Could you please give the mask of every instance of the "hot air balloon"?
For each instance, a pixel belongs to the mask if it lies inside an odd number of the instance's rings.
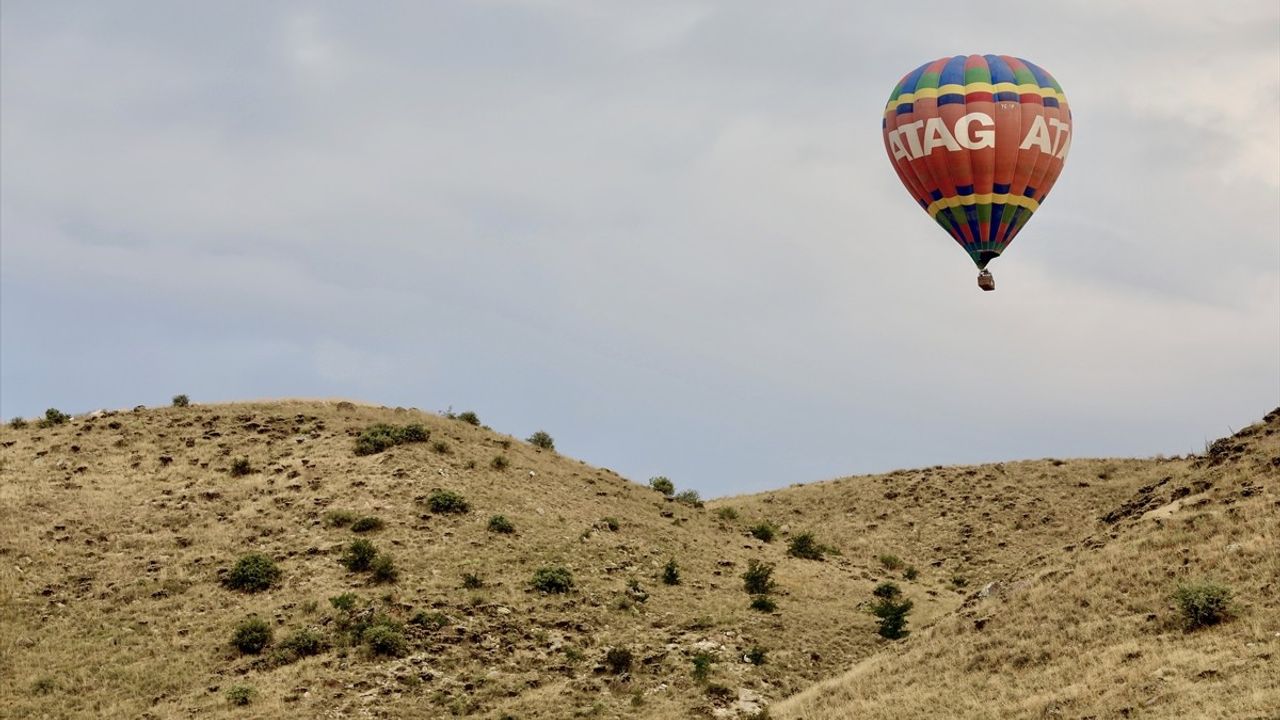
[[[885,146],[898,176],[921,207],[964,248],[980,271],[978,282],[982,290],[994,290],[994,279],[986,266],[1006,249],[1050,192],[1061,171],[1071,143],[1071,114],[1061,87],[1048,72],[1027,60],[1001,55],[970,55],[943,58],[923,65],[906,75],[895,87],[886,108],[882,124]]]

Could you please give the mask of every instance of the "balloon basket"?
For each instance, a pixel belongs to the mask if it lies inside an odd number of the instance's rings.
[[[995,282],[994,277],[989,270],[983,269],[978,275],[977,280],[978,286],[985,291],[995,291]]]

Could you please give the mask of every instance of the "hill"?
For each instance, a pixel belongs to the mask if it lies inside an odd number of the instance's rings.
[[[458,417],[332,401],[288,401],[99,412],[58,424],[0,430],[0,607],[0,717],[750,717],[841,717],[852,697],[881,697],[885,714],[920,687],[870,680],[882,696],[857,685],[874,664],[898,682],[905,676],[895,659],[912,652],[1018,663],[983,644],[1015,629],[1025,645],[1039,633],[1011,609],[992,614],[993,602],[1020,609],[1042,591],[1065,603],[1061,581],[1117,552],[1144,526],[1136,508],[1183,517],[1156,501],[1220,503],[1230,477],[1253,478],[1271,441],[1272,418],[1224,459],[1036,461],[909,471],[846,479],[707,503],[687,502]],[[1243,601],[1242,618],[1189,639],[1262,629],[1265,560],[1255,558],[1255,544],[1274,536],[1274,485],[1251,478],[1258,491],[1237,501],[1257,539],[1236,543],[1256,582],[1224,574]],[[883,640],[865,607],[875,586],[890,578],[915,602],[905,642]],[[772,569],[772,588],[760,599],[745,592],[743,575],[754,565]],[[380,576],[351,555],[356,540],[368,540],[383,559]],[[1223,662],[1208,681],[1229,688],[1252,677]],[[798,693],[853,666],[854,671],[821,693]],[[999,706],[1032,697],[1009,685]],[[237,561],[255,552],[269,558],[238,569]],[[1066,658],[1075,637],[1050,642]],[[965,630],[986,615],[985,632]],[[272,636],[256,653],[254,634]]]

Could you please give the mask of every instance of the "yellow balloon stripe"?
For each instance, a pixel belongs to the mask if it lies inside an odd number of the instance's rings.
[[[970,205],[981,204],[1003,204],[1024,207],[1034,212],[1038,209],[1039,203],[1031,197],[1011,195],[1006,193],[996,194],[988,193],[963,196],[955,196],[936,200],[928,206],[927,211],[931,217],[935,217],[944,208],[953,208]]]
[[[993,83],[977,82],[964,85],[950,84],[935,88],[922,88],[910,93],[903,93],[886,105],[886,114],[895,113],[899,106],[914,103],[917,99],[934,98],[949,94],[966,94],[980,92],[992,93],[1005,92],[1014,92],[1020,94],[1036,94],[1046,98],[1056,98],[1061,104],[1066,102],[1065,95],[1050,87],[1042,87],[1035,84]]]

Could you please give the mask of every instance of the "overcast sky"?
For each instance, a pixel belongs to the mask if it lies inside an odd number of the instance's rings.
[[[474,409],[486,424],[521,437],[546,428],[562,452],[641,480],[660,473],[712,497],[889,468],[1020,458],[1184,454],[1280,405],[1280,14],[1275,1],[853,2],[59,2],[4,0],[0,25],[0,404],[4,417],[165,403],[178,392],[198,402],[292,396],[344,397],[431,410]],[[1052,195],[994,269],[1000,290],[980,293],[970,259],[911,201],[884,154],[881,109],[898,78],[925,61],[963,52],[1023,56],[1055,74],[1069,98],[1075,122],[1071,155]]]

